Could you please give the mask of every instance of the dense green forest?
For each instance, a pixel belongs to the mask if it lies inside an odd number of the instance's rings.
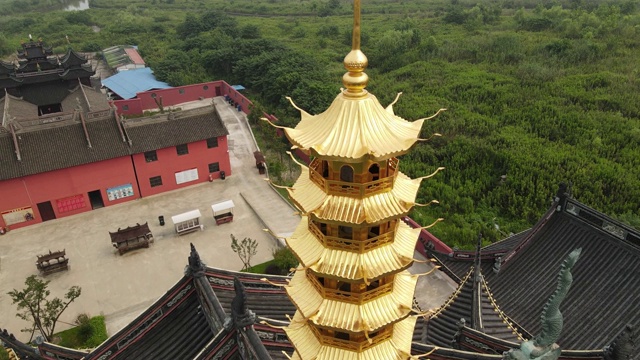
[[[441,205],[415,209],[411,215],[426,226],[439,216],[447,219],[430,230],[450,245],[468,248],[481,230],[489,242],[530,227],[547,209],[560,181],[571,182],[575,198],[640,229],[640,77],[637,60],[640,56],[640,3],[636,0],[617,1],[597,0],[364,0],[362,49],[369,58],[369,89],[386,106],[400,91],[404,94],[394,108],[397,114],[409,120],[425,117],[444,107],[449,110],[425,126],[423,138],[437,132],[443,136],[419,145],[401,159],[401,170],[413,177],[426,175],[442,165],[447,169],[422,185],[417,202],[424,203],[437,198]],[[90,10],[66,12],[58,9],[70,1],[38,0],[0,0],[0,55],[9,56],[30,33],[64,52],[67,34],[74,49],[93,52],[117,44],[136,44],[158,78],[177,85],[220,79],[245,85],[248,97],[256,103],[256,110],[275,114],[285,124],[294,125],[300,116],[283,97],[291,96],[299,106],[314,114],[323,111],[338,93],[343,72],[342,60],[350,48],[351,2],[347,0],[89,0]],[[265,145],[281,152],[285,145],[273,140],[274,129],[255,123],[255,129]],[[271,157],[269,166],[281,176],[284,157]],[[292,181],[283,175],[283,183]]]

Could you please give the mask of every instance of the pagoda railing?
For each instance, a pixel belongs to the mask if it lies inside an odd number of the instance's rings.
[[[330,289],[323,286],[313,274],[307,273],[307,278],[317,291],[326,299],[359,305],[376,299],[393,291],[393,283],[384,284],[374,289],[360,293],[358,293],[336,289]]]
[[[394,231],[392,230],[377,236],[364,240],[358,240],[348,239],[332,236],[324,235],[318,227],[313,222],[309,221],[308,226],[309,231],[326,247],[333,249],[360,253],[371,250],[377,247],[393,242],[394,238]]]
[[[309,165],[310,176],[311,180],[324,190],[324,192],[333,195],[356,197],[364,197],[392,190],[394,180],[397,175],[398,160],[394,158],[388,160],[388,168],[389,176],[373,181],[362,183],[349,182],[325,179],[321,174],[321,168],[322,164],[321,160],[316,158]]]
[[[309,325],[309,326],[316,337],[323,345],[344,349],[356,352],[361,352],[377,345],[385,341],[390,339],[392,335],[392,331],[385,329],[378,334],[362,341],[344,340],[328,335],[323,334],[313,325]]]

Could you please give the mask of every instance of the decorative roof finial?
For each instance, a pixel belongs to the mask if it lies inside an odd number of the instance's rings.
[[[234,285],[235,295],[231,304],[231,316],[225,320],[225,324],[224,325],[227,330],[231,330],[234,327],[238,329],[253,325],[256,321],[256,315],[251,310],[247,308],[247,297],[245,288],[242,282],[234,275]]]
[[[205,265],[202,261],[193,243],[190,244],[191,250],[190,255],[188,259],[188,265],[185,271],[185,275],[190,275],[195,277],[199,277],[204,276]]]
[[[541,317],[542,330],[534,339],[522,342],[519,349],[513,349],[503,353],[503,359],[508,360],[556,360],[560,357],[561,350],[559,346],[556,342],[559,338],[563,325],[563,317],[559,309],[561,303],[567,295],[573,281],[572,269],[581,254],[581,247],[572,251],[563,262],[558,277],[558,284],[556,289],[547,302],[543,310]]]
[[[351,97],[361,97],[367,94],[367,90],[364,90],[368,82],[368,76],[364,71],[368,65],[368,60],[364,53],[360,50],[360,0],[354,0],[354,21],[352,39],[352,50],[346,56],[343,62],[345,68],[348,72],[343,75],[343,85],[345,86],[346,90],[344,94]]]

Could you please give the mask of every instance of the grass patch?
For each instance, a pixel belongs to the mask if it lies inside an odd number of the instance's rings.
[[[58,345],[65,347],[78,349],[95,348],[108,338],[104,316],[97,316],[91,318],[89,322],[91,326],[91,335],[84,343],[80,334],[80,327],[75,327],[56,334],[55,337],[60,337],[60,341]]]
[[[245,272],[251,273],[264,274],[267,267],[270,265],[275,263],[275,260],[271,260],[257,265],[251,267],[246,271]]]

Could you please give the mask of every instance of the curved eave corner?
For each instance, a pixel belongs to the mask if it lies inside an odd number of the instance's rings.
[[[296,146],[306,151],[310,151],[321,156],[339,159],[360,159],[367,156],[377,159],[384,159],[404,153],[410,149],[419,139],[420,132],[425,119],[410,122],[399,117],[394,114],[391,106],[385,110],[375,96],[369,93],[361,98],[350,98],[341,93],[334,100],[327,110],[317,115],[311,115],[298,107],[292,101],[292,105],[301,112],[301,121],[293,128],[283,128],[287,137]]]

